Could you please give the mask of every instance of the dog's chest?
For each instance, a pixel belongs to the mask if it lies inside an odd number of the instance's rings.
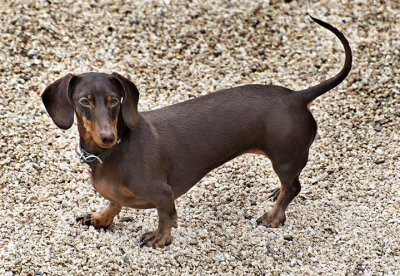
[[[92,177],[91,180],[92,184],[96,190],[98,192],[105,198],[109,200],[122,206],[137,208],[139,208],[143,205],[147,205],[148,201],[142,198],[133,192],[126,186],[121,183],[116,179],[112,177],[108,177],[101,173],[97,172],[98,173],[92,173]]]

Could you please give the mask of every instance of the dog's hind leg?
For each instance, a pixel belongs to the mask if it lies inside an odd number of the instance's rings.
[[[263,225],[267,227],[279,227],[279,225],[283,225],[286,219],[285,211],[290,203],[299,193],[301,189],[301,185],[299,180],[299,176],[301,171],[305,165],[307,160],[307,156],[301,158],[296,158],[289,162],[281,162],[273,161],[273,167],[279,178],[281,182],[281,185],[278,197],[273,208],[270,212],[267,212],[261,217],[256,222]]]

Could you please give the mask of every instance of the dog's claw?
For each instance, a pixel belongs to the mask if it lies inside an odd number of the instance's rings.
[[[260,219],[257,219],[257,225],[262,225],[262,218],[258,218]],[[271,224],[269,222],[267,225],[263,225],[268,229],[272,228]]]
[[[147,232],[140,237],[141,246],[142,248],[142,244],[144,245],[151,241],[155,239],[155,236],[150,234],[152,234],[152,232]]]
[[[140,248],[143,248],[147,243],[147,241],[143,242],[140,243]]]
[[[148,232],[144,234],[140,237],[140,246],[141,248],[145,246],[151,247],[154,248],[161,248],[167,246],[171,244],[171,239],[170,235],[166,235],[161,231],[158,230],[153,232]]]
[[[273,199],[271,200],[275,202],[279,196],[280,192],[280,188],[276,188],[268,197],[268,199]]]
[[[150,232],[148,232],[144,234],[140,237],[140,248],[144,247],[145,246],[151,241],[155,239],[155,236],[153,236],[149,238],[145,237],[148,236],[150,236],[148,235],[152,233]]]
[[[82,225],[91,226],[92,226],[97,229],[102,229],[106,230],[110,225],[111,223],[112,222],[105,219],[105,218],[101,216],[96,213],[92,213],[85,215],[76,217],[76,222],[80,222]]]
[[[257,225],[262,225],[262,218],[258,218],[260,219],[257,219],[256,223],[257,221]],[[267,229],[272,228],[271,224],[269,223],[266,225],[265,226]]]
[[[285,214],[281,215],[279,214],[274,217],[269,213],[268,212],[264,214],[264,215],[257,219],[257,224],[265,226],[267,229],[280,227],[280,225],[284,225],[286,218]]]
[[[81,224],[84,225],[89,226],[93,225],[96,228],[103,228],[101,227],[96,227],[92,222],[93,220],[91,216],[89,215],[85,215],[87,216],[80,216],[76,217],[76,221],[79,222],[81,221]]]
[[[147,232],[145,233],[141,236],[139,241],[142,243],[145,239],[145,236],[149,234],[151,232]]]
[[[87,216],[80,216],[76,217],[76,221],[78,222],[82,221],[82,225],[86,225],[88,226],[92,225],[92,217],[91,219],[90,215],[85,215]]]

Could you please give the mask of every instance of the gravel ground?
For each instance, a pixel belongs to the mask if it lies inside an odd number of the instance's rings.
[[[355,0],[351,1],[208,1],[92,1],[15,1],[1,0],[0,5],[0,188],[0,275],[92,275],[159,274],[185,275],[200,274],[279,274],[400,275],[400,86],[398,82],[400,73],[400,5],[398,1]],[[76,125],[69,131],[61,131],[52,123],[41,102],[40,94],[48,84],[69,72],[80,73],[88,71],[118,72],[132,78],[141,92],[140,110],[148,110],[241,84],[255,83],[283,85],[293,89],[308,87],[336,74],[343,64],[344,54],[339,40],[305,16],[307,10],[342,30],[350,41],[354,56],[353,71],[340,86],[316,100],[311,108],[319,126],[319,134],[311,149],[309,161],[301,176],[303,190],[288,208],[286,225],[277,229],[268,229],[256,225],[255,220],[274,204],[266,197],[279,183],[266,158],[248,154],[229,162],[211,173],[177,201],[179,228],[173,230],[173,245],[160,250],[139,247],[139,236],[157,226],[156,210],[124,209],[107,231],[84,227],[75,222],[75,216],[96,210],[107,202],[91,187],[87,165],[80,163],[74,151],[78,141]]]

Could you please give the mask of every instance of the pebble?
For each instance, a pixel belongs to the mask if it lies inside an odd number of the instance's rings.
[[[376,124],[374,127],[374,129],[376,132],[380,132],[384,129],[383,128],[380,124]]]
[[[283,239],[284,237],[284,240],[291,241],[293,240],[293,236],[291,235],[284,235]]]
[[[253,27],[257,27],[260,22],[257,20],[253,20],[252,19],[251,24]]]
[[[31,59],[38,54],[37,53],[37,52],[33,50],[30,50],[27,55],[28,58]]]
[[[140,21],[138,20],[132,20],[131,22],[130,20],[130,25],[139,25],[140,23]]]

